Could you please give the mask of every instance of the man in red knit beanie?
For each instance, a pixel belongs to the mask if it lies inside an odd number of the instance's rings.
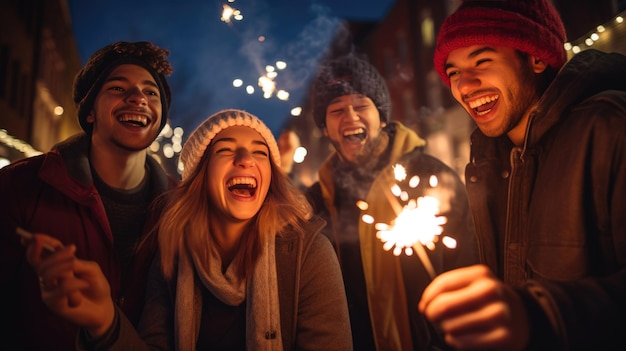
[[[418,309],[444,333],[446,342],[454,348],[490,350],[590,350],[623,349],[626,345],[626,144],[626,56],[587,49],[567,61],[563,45],[566,37],[558,12],[547,0],[466,1],[444,21],[439,31],[434,58],[435,68],[459,104],[466,110],[477,126],[471,137],[470,161],[466,168],[466,184],[480,246],[480,264],[442,273],[424,290]]]

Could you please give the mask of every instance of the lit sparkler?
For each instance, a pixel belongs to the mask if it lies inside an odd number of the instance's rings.
[[[439,215],[439,201],[436,197],[427,195],[410,200],[408,193],[402,190],[398,184],[394,184],[388,194],[389,201],[397,216],[390,224],[384,223],[375,223],[376,235],[383,243],[383,248],[388,251],[393,249],[393,254],[397,256],[403,252],[407,255],[417,254],[431,278],[435,277],[436,273],[424,248],[435,249],[435,243],[439,241],[439,237],[443,231],[443,226],[447,221],[447,217]],[[406,169],[397,163],[394,167],[394,176],[397,181],[404,181],[407,176]],[[456,240],[450,237],[444,236],[441,241],[446,246],[450,248],[456,247]],[[413,176],[408,182],[411,188],[417,187],[420,182],[419,176]],[[429,186],[434,189],[438,184],[438,179],[433,174],[429,179]],[[361,218],[364,222],[372,224],[376,219],[366,214]],[[367,210],[368,204],[362,201],[356,205],[363,210]],[[406,203],[403,207],[399,201]]]
[[[230,23],[232,18],[239,21],[243,19],[243,16],[240,11],[226,4],[223,4],[223,10],[221,20],[226,23]]]

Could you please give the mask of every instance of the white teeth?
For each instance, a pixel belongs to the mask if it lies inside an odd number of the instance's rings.
[[[365,133],[365,132],[364,128],[360,128],[356,129],[347,131],[344,132],[343,136],[347,136],[361,134]]]
[[[229,180],[226,185],[229,188],[238,185],[247,185],[251,188],[255,188],[257,187],[257,183],[255,178],[249,177],[237,177]]]
[[[470,109],[471,108],[477,108],[483,105],[494,101],[498,99],[499,99],[499,95],[495,95],[491,96],[483,97],[482,98],[469,102]]]
[[[136,122],[142,124],[143,126],[147,125],[148,122],[147,117],[141,115],[123,114],[123,115],[119,117],[119,121],[124,122]]]

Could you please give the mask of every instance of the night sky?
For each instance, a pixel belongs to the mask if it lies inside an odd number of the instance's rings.
[[[69,0],[73,29],[83,63],[94,51],[107,44],[118,40],[133,41],[147,40],[170,50],[169,57],[175,72],[168,78],[174,94],[170,114],[171,125],[184,127],[186,136],[203,120],[211,114],[225,108],[239,108],[260,116],[277,135],[293,107],[299,106],[303,95],[316,68],[317,61],[344,18],[373,21],[383,18],[394,0],[364,0],[356,2],[352,0],[237,0],[233,2],[206,0],[188,1],[156,0],[145,2],[122,0]],[[275,94],[267,100],[257,82],[258,78],[266,72],[266,65],[275,65],[276,61],[284,61],[288,66],[275,77],[276,88],[289,92],[289,101],[279,100]],[[239,21],[232,19],[229,24],[221,20],[224,3],[240,11],[244,18]],[[232,81],[237,78],[243,81],[243,87],[234,87]],[[255,92],[249,95],[244,88],[248,85],[254,86]]]

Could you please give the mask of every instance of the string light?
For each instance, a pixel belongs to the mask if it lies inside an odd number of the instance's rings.
[[[600,45],[601,42],[608,43],[611,41],[617,31],[626,31],[626,26],[623,25],[624,19],[626,15],[626,11],[617,15],[612,19],[603,24],[596,26],[595,30],[580,38],[573,42],[568,42],[564,44],[564,47],[567,52],[574,55],[579,53],[586,49],[590,48],[597,44]],[[612,41],[615,41],[614,37]]]

